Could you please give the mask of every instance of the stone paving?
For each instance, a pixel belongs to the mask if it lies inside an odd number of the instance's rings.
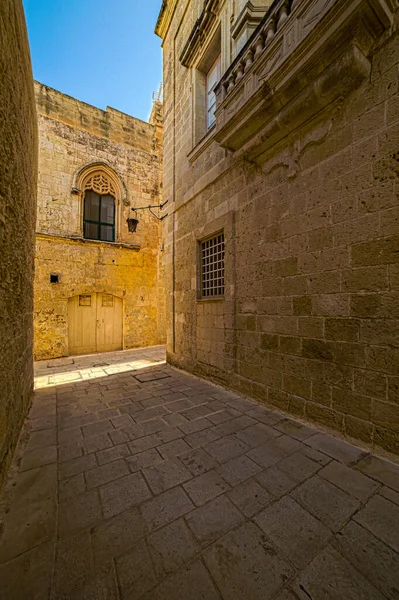
[[[399,470],[396,465],[266,408],[257,403],[165,365],[162,347],[66,360],[37,365],[37,392],[1,503],[0,546],[0,599],[147,600],[372,600],[399,599]]]

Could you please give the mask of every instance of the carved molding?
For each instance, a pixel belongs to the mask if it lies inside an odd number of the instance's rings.
[[[127,200],[125,187],[122,181],[115,171],[110,166],[105,163],[100,163],[96,162],[83,166],[78,172],[75,177],[74,186],[82,193],[86,190],[91,189],[100,194],[109,194],[113,196],[118,204],[121,202],[124,206],[129,206],[129,201]]]
[[[227,149],[244,153],[249,158],[264,152],[283,137],[331,103],[346,96],[361,85],[369,75],[371,66],[368,56],[378,39],[393,22],[394,9],[399,5],[397,0],[297,0],[291,6],[291,12],[268,44],[263,41],[263,49],[259,46],[257,59],[249,62],[244,74],[237,79],[230,68],[220,83],[217,91],[216,128],[214,139]],[[249,43],[243,50],[242,64],[247,53],[255,55],[258,36],[265,40],[260,27],[252,38],[253,49]],[[273,19],[273,7],[280,7],[283,0],[272,5],[262,26],[268,27],[267,20]],[[233,65],[235,71],[240,60],[240,55]]]
[[[217,12],[219,7],[219,0],[205,0],[204,7],[192,30],[188,39],[179,58],[180,61],[183,66],[188,67],[191,65],[192,61],[196,56],[198,48],[203,42],[213,25],[217,16]]]

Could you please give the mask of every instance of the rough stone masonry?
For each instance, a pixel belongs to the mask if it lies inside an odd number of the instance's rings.
[[[273,1],[241,48],[237,48],[237,29],[254,19],[250,3],[226,1],[200,1],[169,0],[163,3],[156,30],[163,40],[164,68],[164,198],[170,202],[165,226],[168,360],[173,364],[216,380],[290,413],[327,426],[351,438],[397,453],[399,449],[399,211],[398,203],[399,117],[398,71],[398,1],[319,0]],[[201,296],[199,250],[202,242],[219,234],[224,234],[224,294],[216,298]],[[211,64],[221,64],[214,125],[206,128],[204,91]]]

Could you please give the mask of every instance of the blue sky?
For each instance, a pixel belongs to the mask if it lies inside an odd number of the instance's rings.
[[[30,43],[34,78],[45,84],[88,103],[104,109],[107,105],[144,120],[148,119],[152,103],[152,92],[157,90],[162,79],[162,65],[161,40],[153,33],[162,0],[23,0]]]

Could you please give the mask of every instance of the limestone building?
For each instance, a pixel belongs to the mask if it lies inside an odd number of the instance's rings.
[[[398,0],[276,0],[272,3],[231,0],[163,0],[155,31],[163,40],[164,68],[164,200],[168,200],[168,217],[164,223],[168,359],[173,364],[218,381],[280,409],[334,429],[347,436],[395,452],[399,451],[399,234],[398,179],[399,117],[398,73],[399,53]]]
[[[86,104],[39,83],[35,83],[39,133],[38,212],[37,216],[34,325],[35,356],[37,360],[159,344],[164,342],[164,297],[159,261],[161,252],[160,221],[147,210],[134,213],[130,208],[161,204],[161,181],[162,104],[155,101],[149,124],[108,107],[105,111]],[[136,233],[129,232],[127,220],[130,216],[139,220]]]
[[[0,276],[0,489],[10,465],[21,427],[30,405],[33,392],[33,362],[32,353],[33,331],[33,284],[34,230],[36,210],[37,158],[37,128],[31,62],[23,9],[21,0],[5,0],[0,3],[0,220],[0,249],[1,253]]]

